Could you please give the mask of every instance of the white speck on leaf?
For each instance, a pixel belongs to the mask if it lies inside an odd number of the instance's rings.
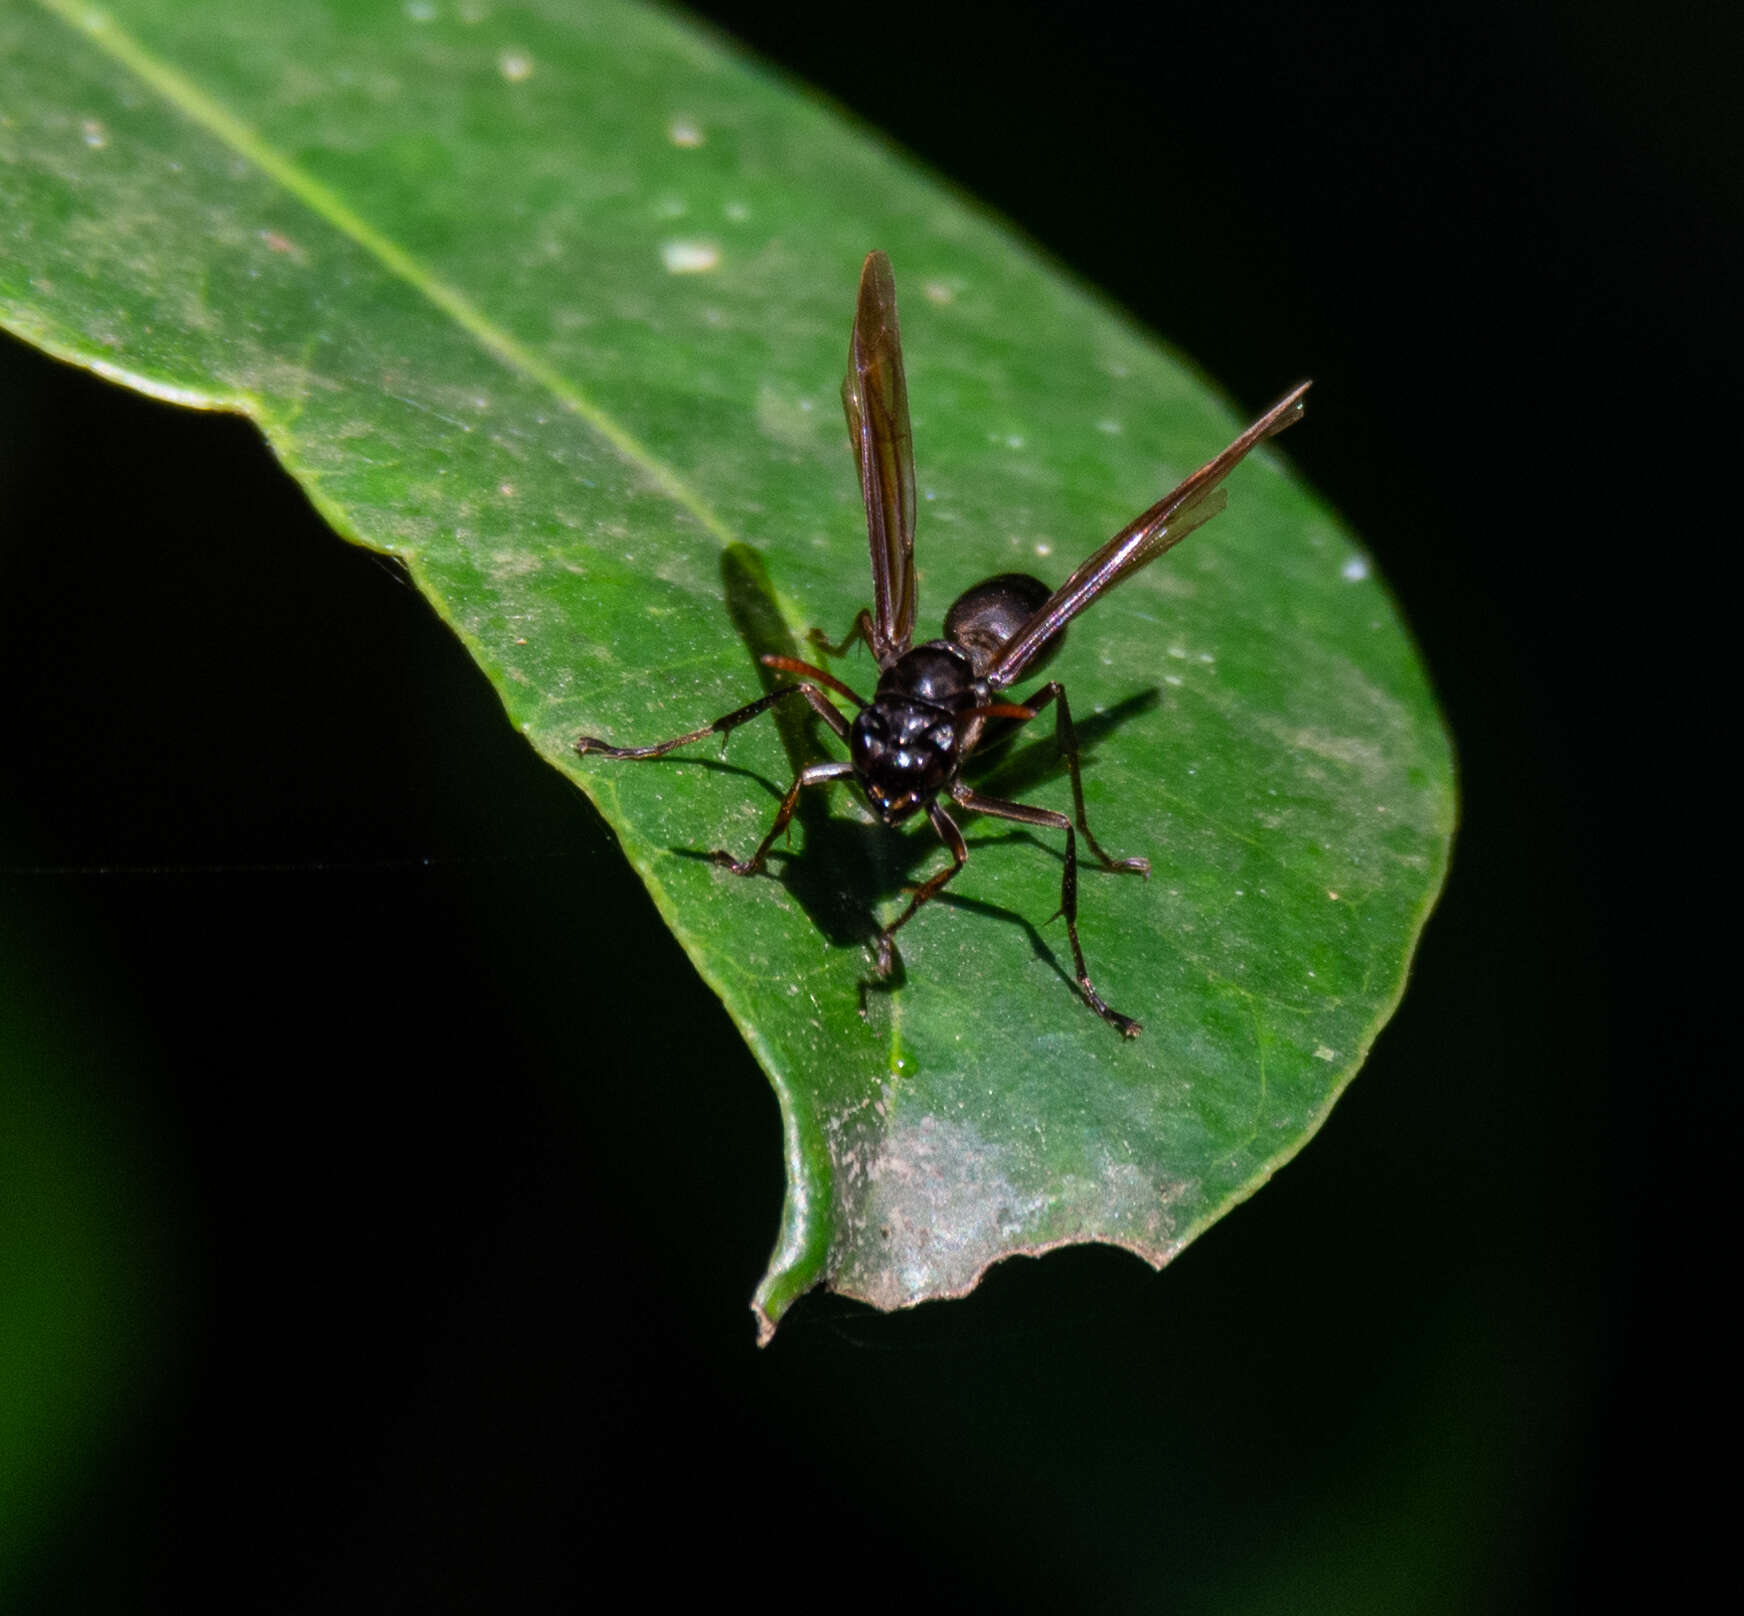
[[[704,144],[706,137],[699,125],[689,118],[679,117],[673,119],[668,126],[668,137],[672,144],[680,148],[693,149]]]
[[[92,149],[101,149],[108,144],[108,136],[105,126],[98,119],[85,119],[81,124],[81,133],[84,143]]]
[[[498,68],[503,78],[511,83],[523,82],[531,76],[534,70],[533,57],[523,49],[507,48],[498,55]]]
[[[712,243],[690,240],[673,240],[662,244],[660,250],[661,259],[668,272],[674,274],[692,274],[710,272],[720,264],[721,256],[719,248]]]
[[[1367,578],[1369,569],[1366,561],[1360,557],[1355,557],[1345,563],[1341,570],[1341,576],[1350,581],[1360,581]]]

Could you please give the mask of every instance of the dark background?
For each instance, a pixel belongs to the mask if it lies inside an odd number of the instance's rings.
[[[814,5],[707,7],[726,28],[905,145],[1194,357],[1245,405],[1311,373],[1315,409],[1288,454],[1371,543],[1426,652],[1460,750],[1465,812],[1454,872],[1399,1014],[1315,1144],[1164,1274],[1093,1248],[1004,1266],[971,1299],[886,1319],[827,1296],[803,1301],[760,1355],[746,1305],[774,1233],[781,1183],[774,1100],[578,794],[528,753],[459,649],[390,566],[333,538],[244,423],[171,411],[0,344],[0,656],[8,716],[0,826],[6,957],[48,1075],[111,1136],[110,1260],[129,1285],[127,1376],[94,1458],[45,1505],[17,1608],[142,1609],[205,1595],[241,1610],[556,1608],[630,1577],[643,1596],[809,1598],[856,1609],[933,1591],[965,1610],[1584,1610],[1632,1573],[1684,1572],[1717,1513],[1693,1470],[1733,1377],[1704,1318],[1731,1114],[1702,1042],[1706,866],[1682,857],[1707,804],[1687,696],[1719,527],[1703,510],[1701,428],[1735,365],[1723,331],[1741,236],[1728,43],[1639,8],[1475,5],[1426,17],[1393,6],[969,10],[898,2],[822,20]]]

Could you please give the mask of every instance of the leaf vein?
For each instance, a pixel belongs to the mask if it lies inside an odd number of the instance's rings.
[[[658,492],[682,508],[723,545],[735,542],[735,533],[682,478],[572,381],[495,322],[462,291],[439,278],[391,238],[374,228],[333,190],[274,149],[263,136],[180,71],[127,34],[107,13],[67,0],[38,0],[39,4],[138,77],[178,111],[253,164],[331,226],[354,241],[388,271],[414,288],[507,368],[543,388],[603,439],[623,460],[639,469]]]

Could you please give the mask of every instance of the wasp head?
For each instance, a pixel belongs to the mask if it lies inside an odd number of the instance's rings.
[[[862,709],[853,722],[848,740],[857,777],[872,808],[884,823],[894,825],[930,803],[953,777],[958,761],[958,727],[951,713],[926,704],[893,702],[882,698]]]

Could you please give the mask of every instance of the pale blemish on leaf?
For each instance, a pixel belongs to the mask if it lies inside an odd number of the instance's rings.
[[[833,1288],[884,1309],[910,1306],[924,1299],[968,1293],[991,1264],[1011,1255],[1036,1255],[1079,1239],[1092,1223],[1121,1245],[1159,1267],[1173,1254],[1178,1221],[1171,1207],[1192,1193],[1192,1185],[1160,1176],[1152,1166],[1105,1151],[1094,1175],[1050,1173],[1044,1134],[1026,1150],[983,1134],[973,1124],[887,1102],[899,1089],[886,1091],[887,1104],[861,1113],[850,1144],[837,1140],[846,1169],[838,1214],[843,1261],[831,1277]]]
[[[719,245],[703,240],[669,240],[660,245],[661,262],[670,274],[689,275],[709,272],[717,268],[722,260]]]

